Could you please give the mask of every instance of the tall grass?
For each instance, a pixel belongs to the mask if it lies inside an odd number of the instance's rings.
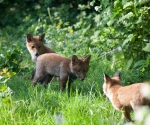
[[[56,80],[50,83],[47,89],[42,88],[42,86],[38,85],[33,89],[31,85],[31,80],[26,76],[18,75],[9,80],[8,86],[12,89],[13,93],[10,97],[10,103],[3,103],[0,107],[1,107],[0,114],[0,123],[3,125],[61,125],[59,124],[68,125],[110,125],[108,124],[114,125],[118,124],[118,121],[120,121],[120,112],[114,110],[114,109],[108,100],[103,96],[102,92],[103,74],[102,75],[103,70],[102,69],[103,65],[102,62],[98,69],[95,62],[95,64],[91,64],[91,67],[85,81],[82,82],[78,80],[74,81],[71,87],[71,93],[69,98],[67,91],[61,92],[59,88],[59,82]]]
[[[91,61],[89,71],[86,78],[83,82],[79,81],[78,79],[73,82],[71,88],[71,93],[69,97],[67,91],[60,91],[59,86],[59,81],[55,80],[50,83],[47,89],[44,89],[41,85],[37,85],[34,89],[31,85],[32,81],[29,78],[29,73],[24,74],[20,74],[10,79],[8,85],[11,89],[13,93],[10,97],[10,102],[1,103],[0,108],[0,124],[3,125],[121,125],[124,123],[120,120],[121,118],[121,113],[113,108],[109,100],[104,96],[102,91],[103,77],[103,71],[111,75],[116,71],[111,70],[109,66],[109,62],[95,61]],[[122,71],[122,77],[123,83],[129,80],[128,77],[131,78],[130,74],[134,72],[128,72]],[[139,79],[134,78],[138,81]]]

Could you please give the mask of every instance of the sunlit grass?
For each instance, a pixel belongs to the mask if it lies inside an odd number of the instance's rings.
[[[114,71],[109,70],[110,68],[105,65],[105,67],[103,62],[91,63],[89,72],[88,73],[86,79],[82,82],[77,79],[72,84],[70,97],[68,97],[67,91],[61,92],[59,88],[59,80],[54,80],[49,84],[47,89],[45,89],[39,84],[34,89],[31,85],[32,81],[28,78],[29,72],[26,76],[18,74],[10,79],[8,85],[11,89],[13,93],[10,97],[10,102],[5,103],[1,103],[0,108],[1,108],[0,113],[0,123],[3,125],[61,125],[59,124],[66,125],[120,125],[125,124],[121,120],[121,113],[115,110],[109,100],[104,96],[102,92],[103,76],[103,72],[108,72],[113,75]],[[126,78],[122,76],[123,79]],[[134,117],[133,115],[132,113],[132,117]],[[96,65],[99,64],[99,66]]]
[[[3,125],[7,124],[12,125],[16,124],[31,125],[57,125],[61,124],[66,125],[101,125],[116,124],[120,118],[120,113],[114,110],[109,101],[103,96],[101,87],[103,80],[101,66],[98,68],[94,68],[94,70],[90,69],[84,82],[77,80],[74,81],[71,87],[71,93],[69,97],[67,91],[61,92],[59,88],[59,82],[56,80],[52,81],[49,85],[47,89],[45,89],[39,84],[34,89],[31,85],[31,81],[27,76],[23,76],[17,75],[10,79],[8,84],[11,89],[13,93],[10,97],[11,102],[7,104],[3,103],[1,106],[0,120]],[[91,64],[91,68],[95,66],[94,64]]]

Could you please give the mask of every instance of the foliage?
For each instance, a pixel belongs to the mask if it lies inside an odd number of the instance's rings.
[[[60,22],[58,21],[68,22],[71,24],[75,23],[77,21],[74,17],[80,12],[77,8],[79,4],[85,4],[88,2],[84,0],[73,1],[65,0],[66,1],[60,0],[56,0],[58,1],[52,0],[37,1],[35,0],[21,0],[23,1],[16,0],[12,1],[10,0],[4,1],[6,0],[1,0],[0,3],[0,11],[1,13],[0,18],[4,20],[0,22],[0,27],[4,27],[9,26],[14,27],[22,25],[24,25],[28,27],[32,25],[34,23],[38,21],[42,21],[45,23],[52,24]],[[49,20],[47,9],[49,9],[51,14],[52,20]],[[75,19],[72,19],[73,18]]]
[[[57,41],[60,46],[58,48],[58,52],[62,53],[74,52],[78,53],[77,48],[84,48],[79,53],[93,53],[99,56],[104,56],[112,62],[112,67],[116,65],[120,65],[120,69],[126,67],[126,69],[134,68],[138,68],[148,70],[149,65],[149,31],[150,27],[149,22],[149,9],[149,3],[144,2],[123,0],[121,1],[118,0],[114,1],[103,1],[95,0],[88,2],[82,0],[74,2],[75,1],[66,1],[64,2],[60,0],[56,2],[52,0],[40,1],[28,1],[24,0],[24,2],[12,2],[11,8],[8,1],[1,1],[1,5],[4,5],[1,9],[3,12],[2,16],[3,22],[1,26],[14,24],[15,25],[24,23],[25,25],[20,29],[28,29],[27,32],[37,35],[46,31],[48,42],[52,42],[53,46]],[[9,17],[15,14],[18,14],[10,21]],[[24,9],[24,13],[19,13],[19,10],[21,10]],[[4,17],[5,13],[8,13],[8,17]],[[14,22],[18,19],[16,23],[9,23],[8,21]],[[70,48],[75,45],[72,51]],[[24,20],[20,20],[25,16]],[[57,46],[53,48],[57,50]],[[124,60],[124,64],[123,62],[119,60]],[[29,25],[32,27],[27,28]],[[5,9],[4,6],[8,6]],[[72,33],[68,33],[72,30]],[[68,48],[65,51],[64,48]]]
[[[22,58],[19,58],[20,54],[20,51],[16,50],[18,49],[14,49],[12,50],[8,50],[3,54],[1,54],[1,60],[0,61],[2,62],[0,66],[3,67],[9,67],[9,68],[13,70],[11,71],[18,71],[19,69],[19,65],[18,65],[22,60]]]
[[[13,72],[9,72],[8,69],[5,68],[1,70],[3,71],[0,72],[0,105],[3,103],[10,104],[10,96],[12,93],[11,89],[7,86],[8,80],[17,73]]]
[[[102,34],[102,31],[104,31],[105,35],[100,35],[95,37],[96,33],[92,36],[97,39],[102,41],[103,40],[108,42],[105,42],[105,51],[107,51],[107,49],[116,48],[119,46],[121,48],[121,52],[124,58],[123,60],[124,60],[127,65],[126,67],[127,69],[131,68],[140,67],[148,69],[149,65],[149,53],[147,52],[149,48],[148,49],[149,39],[149,31],[150,27],[149,20],[150,14],[149,12],[150,8],[148,3],[139,3],[139,1],[119,1],[119,0],[109,3],[103,3],[99,7],[103,6],[104,9],[101,10],[101,14],[96,16],[95,21],[97,25],[98,26],[103,28],[98,34]],[[147,47],[144,49],[145,45]],[[145,51],[142,50],[147,50]],[[120,57],[119,60],[121,59]]]
[[[37,1],[33,0],[26,0],[20,1],[16,0],[12,1],[7,1],[1,0],[0,3],[1,20],[0,25],[1,30],[0,33],[0,84],[1,82],[0,91],[2,101],[1,105],[0,122],[6,124],[59,124],[60,122],[66,125],[71,124],[123,124],[118,122],[120,118],[120,113],[114,110],[111,105],[102,95],[103,72],[112,74],[116,71],[120,71],[122,76],[123,85],[149,80],[150,54],[150,11],[149,2],[121,0],[112,1],[106,0],[94,0],[90,2],[82,0],[74,1],[65,0],[65,1],[60,0],[56,1],[52,0]],[[29,53],[25,45],[25,37],[29,32],[33,35],[46,34],[45,43],[46,45],[60,54],[70,57],[74,54],[82,57],[90,53],[92,56],[90,63],[90,68],[85,81],[81,83],[81,82],[77,80],[73,82],[70,99],[65,92],[60,92],[59,89],[58,81],[53,81],[46,90],[42,89],[40,85],[33,89],[31,86],[30,73],[35,64],[32,61]],[[16,76],[11,77],[16,74]]]
[[[13,45],[12,44],[13,49],[11,48],[7,49],[9,48],[5,46],[6,47],[2,47],[3,51],[0,56],[0,63],[1,61],[0,67],[5,67],[11,69],[13,71],[19,71],[20,69],[20,67],[19,66],[22,61],[23,57],[22,59],[22,53],[19,48],[19,46]]]
[[[1,30],[0,33],[0,41],[1,39],[0,48],[1,48],[0,51],[0,69],[2,70],[4,68],[10,69],[8,70],[10,71],[19,73],[18,72],[25,69],[27,67],[21,67],[21,63],[22,63],[24,56],[22,55],[26,55],[27,50],[25,50],[26,46],[25,45],[25,38],[22,38],[23,35],[22,34],[21,27],[20,30],[13,29],[10,27],[6,27],[6,28]]]

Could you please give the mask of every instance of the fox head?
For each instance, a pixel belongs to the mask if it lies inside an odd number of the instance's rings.
[[[118,73],[117,71],[111,79],[107,74],[104,73],[104,77],[103,90],[104,94],[107,96],[109,90],[111,86],[116,85],[121,85],[121,80],[119,71]]]
[[[32,57],[32,60],[35,61],[36,61],[37,57],[42,54],[44,44],[44,40],[45,34],[43,34],[39,36],[32,36],[31,34],[27,34],[26,39],[26,44],[27,48],[30,53]]]
[[[89,67],[89,63],[91,56],[92,55],[89,55],[83,58],[79,58],[75,55],[73,55],[71,61],[71,69],[72,71],[76,76],[79,80],[83,81],[85,79],[86,75],[86,74],[88,71]]]

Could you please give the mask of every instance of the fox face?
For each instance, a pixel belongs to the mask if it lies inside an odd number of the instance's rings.
[[[116,85],[121,85],[121,79],[120,81],[121,77],[120,79],[120,74],[121,73],[117,72],[113,75],[115,76],[111,78],[106,74],[104,72],[104,78],[103,91],[106,96],[109,97],[109,93],[108,90],[109,90],[111,86]]]
[[[89,55],[84,58],[79,58],[75,55],[73,55],[72,57],[71,64],[72,64],[71,67],[72,65],[71,69],[72,71],[79,80],[83,81],[85,79],[86,75],[87,71],[88,73],[89,65],[89,61],[91,57],[91,55]]]
[[[43,34],[39,36],[32,36],[31,34],[27,34],[26,40],[26,44],[27,48],[31,55],[33,61],[35,62],[38,56],[42,54],[44,43],[43,45],[44,41],[45,34]]]

